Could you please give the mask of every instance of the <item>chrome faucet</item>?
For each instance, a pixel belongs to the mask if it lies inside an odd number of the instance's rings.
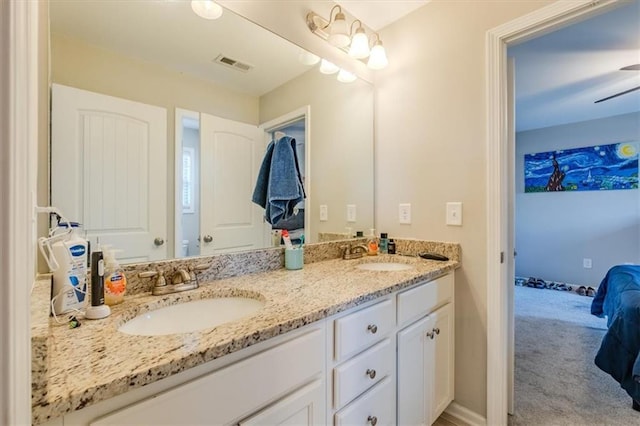
[[[368,247],[362,244],[352,246],[348,245],[340,246],[343,251],[343,259],[347,260],[360,258],[368,252]]]
[[[173,271],[171,275],[171,283],[167,285],[167,281],[165,275],[162,271],[145,271],[138,274],[139,278],[150,278],[157,277],[152,290],[152,295],[163,295],[196,289],[199,287],[197,272],[205,270],[209,268],[210,264],[201,264],[189,269],[180,268]]]

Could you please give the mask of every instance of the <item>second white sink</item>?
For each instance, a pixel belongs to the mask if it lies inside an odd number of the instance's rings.
[[[237,320],[255,313],[263,307],[265,302],[256,299],[243,297],[218,297],[187,302],[169,306],[143,313],[128,321],[117,329],[121,332],[132,335],[153,336],[191,332],[214,327],[229,322]]]
[[[390,262],[373,262],[371,263],[365,263],[357,265],[356,268],[363,270],[374,271],[397,271],[413,269],[413,266],[407,264]]]

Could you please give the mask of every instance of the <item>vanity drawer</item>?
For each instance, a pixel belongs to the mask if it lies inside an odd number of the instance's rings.
[[[432,311],[437,307],[449,302],[453,300],[454,282],[453,272],[446,275],[398,294],[397,297],[397,315],[398,325],[402,326],[427,314]]]
[[[389,338],[387,338],[373,347],[351,359],[334,369],[334,407],[338,408],[343,406],[369,388],[391,374],[394,363],[393,356],[394,349]]]
[[[346,407],[335,414],[333,423],[337,426],[355,425],[370,426],[374,424],[378,426],[391,425],[395,425],[395,406],[394,383],[389,376]]]
[[[338,319],[334,321],[335,341],[335,351],[334,356],[337,361],[342,360],[363,350],[380,340],[394,328],[394,313],[392,300],[388,299],[384,301],[344,317]]]

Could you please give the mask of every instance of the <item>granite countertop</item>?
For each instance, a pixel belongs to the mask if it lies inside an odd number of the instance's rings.
[[[303,269],[295,271],[283,269],[228,278],[202,283],[199,289],[165,296],[152,296],[148,293],[127,297],[124,303],[112,307],[112,316],[101,320],[83,320],[80,327],[71,330],[66,324],[58,324],[48,318],[46,309],[33,308],[47,306],[49,283],[40,281],[32,297],[41,301],[32,302],[32,342],[46,341],[46,345],[33,344],[33,392],[32,422],[37,424],[150,383],[195,366],[215,359],[409,286],[444,274],[458,267],[460,262],[454,260],[442,262],[397,255],[381,255],[354,260],[328,260],[304,265]],[[259,298],[266,302],[264,308],[249,317],[198,332],[161,336],[132,336],[117,331],[118,326],[142,312],[181,302],[216,296],[245,296]],[[411,264],[415,268],[399,271],[367,271],[354,268],[358,263],[389,261]]]

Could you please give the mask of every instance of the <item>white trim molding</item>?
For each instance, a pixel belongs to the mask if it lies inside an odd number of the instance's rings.
[[[456,425],[483,426],[487,425],[485,417],[453,401],[447,408],[442,415],[442,418]]]
[[[486,37],[486,85],[487,107],[486,147],[487,207],[487,394],[487,425],[507,425],[508,398],[509,392],[507,380],[508,376],[508,321],[509,304],[514,302],[507,297],[507,262],[514,261],[506,252],[510,226],[508,222],[507,208],[514,200],[510,199],[508,191],[509,162],[514,160],[508,158],[507,99],[507,46],[516,41],[522,41],[538,36],[567,25],[585,15],[603,11],[605,7],[612,7],[622,0],[577,0],[573,1],[559,1],[488,31]],[[501,253],[504,253],[505,262],[501,264]]]
[[[0,215],[0,266],[3,276],[0,286],[0,346],[2,363],[0,367],[0,424],[23,425],[31,424],[31,377],[30,318],[30,289],[35,278],[36,228],[34,207],[37,184],[37,154],[39,121],[38,110],[39,80],[39,66],[48,67],[38,63],[39,37],[41,32],[39,12],[43,6],[39,2],[23,1],[10,1],[0,3],[0,54],[9,61],[2,61],[0,76],[0,127],[0,194],[3,204]]]

